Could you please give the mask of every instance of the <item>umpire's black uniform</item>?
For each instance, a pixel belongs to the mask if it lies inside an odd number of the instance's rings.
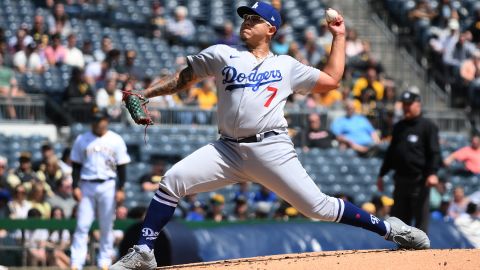
[[[431,175],[436,175],[441,160],[437,126],[429,120],[424,118],[421,115],[412,119],[405,119],[398,122],[393,129],[393,135],[391,143],[388,149],[379,175],[382,177],[390,170],[395,170],[394,178],[395,186],[393,197],[394,197],[394,204],[391,211],[391,215],[399,218],[407,224],[412,224],[412,219],[415,219],[415,227],[420,228],[427,233],[429,221],[429,198],[430,188],[426,186],[426,178]],[[413,98],[419,101],[420,97],[415,94],[404,92],[402,95],[402,101],[411,103]]]

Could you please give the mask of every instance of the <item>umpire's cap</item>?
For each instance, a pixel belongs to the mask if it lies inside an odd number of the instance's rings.
[[[279,30],[281,25],[281,18],[279,12],[272,6],[264,2],[256,2],[251,6],[253,7],[246,6],[242,6],[237,9],[237,12],[239,16],[243,18],[243,16],[247,14],[254,15],[258,15],[264,19],[272,25],[276,27],[277,30]]]
[[[401,101],[405,103],[411,103],[415,101],[421,101],[420,91],[418,87],[414,86],[409,88],[401,94]]]

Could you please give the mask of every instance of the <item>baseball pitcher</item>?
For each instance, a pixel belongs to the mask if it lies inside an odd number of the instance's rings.
[[[293,145],[287,134],[287,124],[283,111],[288,96],[294,93],[321,93],[337,88],[342,77],[345,63],[345,27],[343,18],[340,14],[327,24],[333,36],[331,53],[323,71],[304,65],[288,55],[274,55],[268,48],[281,23],[279,12],[269,4],[258,1],[251,6],[242,6],[237,9],[238,15],[244,19],[240,29],[240,36],[245,45],[236,47],[224,45],[215,45],[187,58],[188,66],[178,73],[151,86],[142,93],[147,98],[175,93],[187,89],[204,78],[214,75],[218,93],[218,124],[220,136],[218,140],[199,149],[176,164],[167,172],[151,202],[145,218],[139,243],[132,248],[128,254],[113,265],[111,269],[154,269],[156,264],[152,249],[155,240],[162,228],[170,219],[180,198],[188,194],[211,191],[231,184],[251,180],[265,186],[284,199],[306,216],[320,220],[343,223],[367,229],[403,247],[419,249],[429,248],[429,238],[422,231],[406,225],[395,217],[383,221],[348,202],[323,194],[299,162]]]

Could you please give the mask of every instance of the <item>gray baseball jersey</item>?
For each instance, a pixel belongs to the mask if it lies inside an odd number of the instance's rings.
[[[218,120],[219,132],[223,135],[234,138],[242,138],[272,130],[285,129],[287,125],[283,111],[287,97],[295,91],[301,91],[308,92],[315,84],[319,76],[319,70],[302,64],[290,56],[269,54],[263,61],[259,61],[243,46],[232,47],[224,45],[214,45],[195,55],[187,57],[189,63],[192,67],[195,74],[200,77],[215,76],[219,102],[218,107]]]
[[[278,135],[267,137],[260,141],[249,143],[239,143],[220,139],[199,149],[173,166],[167,173],[160,184],[160,188],[170,195],[169,199],[176,202],[185,195],[214,190],[230,184],[246,181],[252,181],[263,185],[276,193],[305,215],[312,218],[338,222],[343,213],[344,205],[341,200],[323,194],[304,169],[299,161],[292,142],[286,133],[287,124],[283,111],[288,96],[296,91],[310,92],[320,76],[320,71],[302,64],[289,56],[269,54],[263,61],[259,61],[244,47],[231,47],[223,45],[215,45],[193,56],[187,56],[195,74],[200,77],[215,76],[218,95],[218,123],[220,133],[225,137],[239,139],[270,131],[280,131]]]

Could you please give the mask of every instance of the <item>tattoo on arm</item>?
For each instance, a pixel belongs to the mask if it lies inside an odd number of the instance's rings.
[[[192,68],[189,64],[189,66],[173,75],[167,77],[151,86],[145,90],[144,95],[148,98],[156,96],[173,94],[186,89],[190,86],[198,81],[198,77],[194,73]]]

